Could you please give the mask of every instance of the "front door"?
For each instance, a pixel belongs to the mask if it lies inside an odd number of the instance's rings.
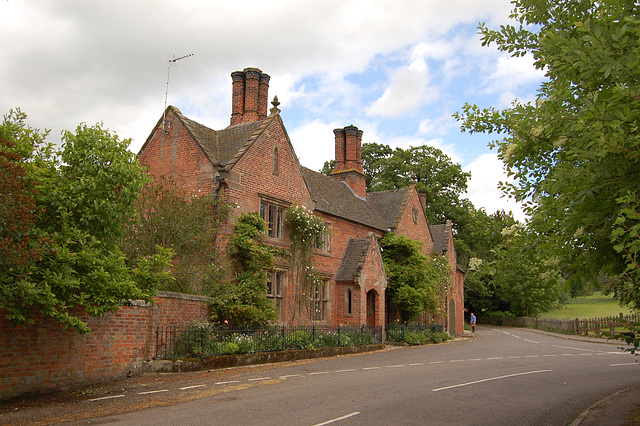
[[[366,314],[367,327],[376,327],[376,320],[375,316],[376,308],[376,295],[374,290],[369,290],[366,295],[366,307],[367,305]]]

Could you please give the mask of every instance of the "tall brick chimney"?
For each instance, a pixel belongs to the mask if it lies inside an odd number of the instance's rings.
[[[242,71],[236,71],[231,74],[232,80],[232,112],[230,125],[253,122],[265,119],[267,117],[268,95],[268,91],[270,76],[255,68],[246,68]]]
[[[352,125],[341,129],[334,129],[335,141],[335,163],[334,170],[331,174],[332,177],[348,184],[357,196],[364,198],[366,197],[366,179],[363,171],[361,153],[362,136],[363,132],[356,127]]]

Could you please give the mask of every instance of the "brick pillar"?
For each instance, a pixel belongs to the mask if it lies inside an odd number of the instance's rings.
[[[244,72],[240,71],[236,71],[231,74],[232,80],[232,114],[230,122],[230,125],[234,125],[242,122],[244,111],[245,85],[244,76]]]
[[[256,68],[247,68],[244,70],[245,80],[245,96],[243,122],[248,123],[258,121],[258,104],[260,80],[261,71]]]
[[[345,136],[345,169],[350,169],[357,170],[358,164],[358,131],[357,127],[353,126],[349,126],[344,128]]]
[[[344,129],[334,129],[335,141],[335,160],[334,173],[344,169],[345,163],[345,136]]]
[[[269,86],[270,76],[264,73],[262,73],[259,80],[258,103],[258,120],[263,120],[267,117],[268,97],[268,92]]]
[[[342,129],[335,129],[335,166],[331,176],[335,179],[342,181],[348,184],[355,194],[361,197],[366,197],[366,179],[363,171],[361,155],[361,144],[363,132],[359,130],[354,126],[349,126]]]

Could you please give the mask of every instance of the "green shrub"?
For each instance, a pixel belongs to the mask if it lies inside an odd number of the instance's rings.
[[[233,342],[227,342],[222,345],[222,349],[221,354],[234,354],[239,353],[240,349],[239,345],[237,343]]]
[[[314,349],[312,334],[308,332],[303,330],[296,330],[288,336],[287,348],[296,349]]]

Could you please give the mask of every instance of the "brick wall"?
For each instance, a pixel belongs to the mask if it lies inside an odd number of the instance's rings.
[[[406,203],[404,207],[403,214],[396,227],[393,231],[399,235],[404,235],[412,239],[422,243],[422,253],[431,258],[434,246],[428,223],[421,204],[417,191],[414,189],[409,192],[408,196],[405,200]]]
[[[171,108],[168,108],[166,116],[167,125],[166,131],[162,131],[162,125],[158,128],[139,153],[140,164],[148,168],[153,176],[163,176],[170,177],[183,187],[186,193],[201,194],[209,194],[214,190],[215,182],[215,176],[213,167],[206,157],[201,149],[197,146],[192,137]]]
[[[90,333],[82,335],[55,322],[46,317],[35,315],[35,324],[13,327],[4,317],[0,310],[0,400],[27,394],[69,389],[123,377],[141,372],[145,362],[151,359],[155,352],[155,327],[166,325],[179,325],[208,318],[208,305],[205,298],[174,293],[161,293],[154,304],[135,303],[130,306],[123,306],[118,312],[100,317],[91,317],[83,313],[78,315],[93,329]]]

